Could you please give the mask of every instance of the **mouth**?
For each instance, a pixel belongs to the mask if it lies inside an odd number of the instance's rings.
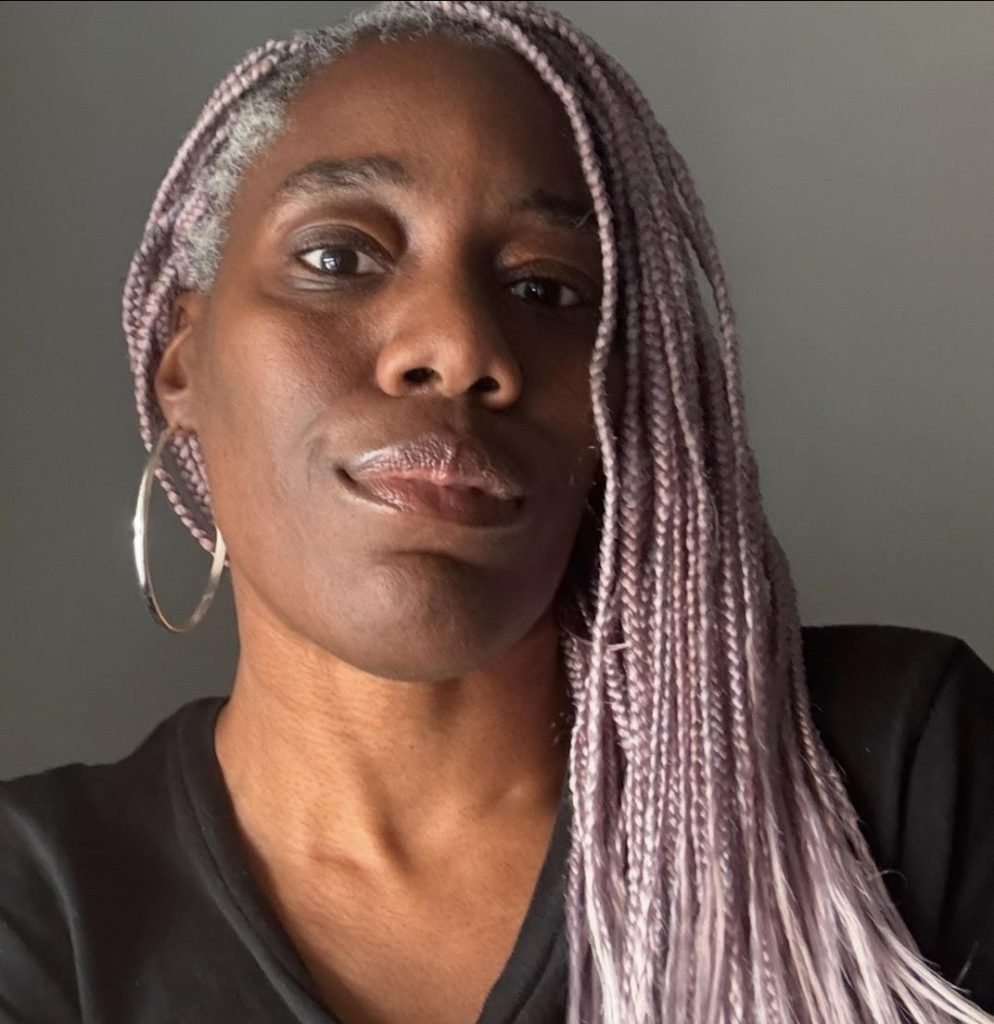
[[[364,476],[361,481],[353,478],[343,468],[337,468],[336,473],[351,494],[363,501],[393,514],[409,514],[476,529],[504,529],[516,527],[524,521],[524,497],[500,498],[473,486],[441,485],[419,477],[380,474]]]

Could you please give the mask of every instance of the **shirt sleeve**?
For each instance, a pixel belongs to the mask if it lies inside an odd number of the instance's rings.
[[[965,641],[957,639],[933,690],[917,743],[906,765],[898,837],[898,866],[910,896],[902,911],[925,957],[937,965],[942,975],[967,991],[968,997],[988,1011],[994,1011],[994,672]]]
[[[32,808],[31,797],[37,789],[35,777],[25,776],[18,779],[0,780],[0,1024],[69,1024],[81,1019],[76,987],[72,944],[61,892],[66,891],[59,878],[54,846],[44,825],[45,815]]]

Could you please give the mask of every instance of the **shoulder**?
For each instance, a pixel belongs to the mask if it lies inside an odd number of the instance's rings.
[[[190,743],[203,742],[225,697],[206,696],[185,703],[153,725],[149,732],[121,758],[98,763],[72,762],[0,780],[0,843],[9,856],[15,851],[40,856],[47,847],[53,857],[87,843],[92,835],[112,839],[119,823],[131,829],[143,819],[163,820],[160,812],[166,812],[175,783],[180,745],[185,735]]]
[[[854,801],[872,813],[872,826],[889,856],[891,843],[897,839],[897,804],[906,793],[907,774],[914,763],[941,776],[957,758],[974,757],[973,768],[984,769],[989,747],[983,743],[964,748],[961,742],[969,734],[978,740],[981,733],[994,727],[994,672],[961,637],[940,632],[890,624],[838,624],[802,628],[806,677],[812,716],[827,749],[839,763],[852,787]]]
[[[915,751],[926,730],[935,724],[937,710],[975,699],[988,714],[994,711],[994,674],[963,639],[942,632],[889,624],[839,624],[822,626],[807,626],[802,629],[806,678],[813,717],[827,748],[848,770],[859,795],[871,800],[881,774],[892,776]]]
[[[854,699],[890,713],[894,705],[927,704],[929,695],[946,683],[984,686],[985,668],[988,684],[992,674],[962,638],[941,632],[892,624],[833,624],[821,626],[805,626],[802,630],[805,662],[811,697],[830,717],[839,705],[849,705]],[[974,669],[973,673],[963,672],[963,668]]]
[[[84,873],[110,870],[115,860],[126,863],[129,851],[141,840],[143,830],[161,829],[169,818],[176,773],[174,767],[180,730],[210,712],[218,698],[211,697],[189,702],[158,722],[130,752],[117,760],[98,763],[70,762],[27,774],[0,779],[0,906],[8,906],[25,891],[52,892],[51,905],[65,907],[64,895],[71,891]]]
[[[885,872],[886,884],[924,954],[942,965],[948,976],[974,988],[976,998],[994,999],[994,671],[965,640],[954,635],[902,626],[846,624],[803,628],[804,654],[812,717],[825,746],[838,765],[876,861]]]
[[[0,781],[0,999],[0,1005],[26,1024],[80,1019],[76,977],[75,935],[79,927],[74,892],[76,888],[74,850],[85,848],[86,818],[78,817],[83,829],[70,825],[86,798],[88,765],[73,763]]]
[[[0,780],[0,902],[7,903],[12,894],[11,887],[26,882],[29,874],[37,885],[45,879],[56,888],[70,861],[91,849],[91,841],[113,829],[113,822],[123,816],[141,792],[154,802],[167,755],[167,725],[163,721],[133,750],[119,760],[100,763],[70,762]]]
[[[154,797],[156,784],[161,783],[176,732],[192,705],[185,705],[154,726],[149,733],[126,754],[118,759],[99,763],[69,762],[33,772],[0,779],[0,819],[3,823],[3,839],[7,844],[19,838],[31,846],[31,836],[55,838],[69,826],[93,821],[103,807],[110,811],[121,808],[119,801],[131,793]]]
[[[204,698],[188,703],[158,723],[132,751],[118,760],[95,764],[73,762],[0,780],[0,1020],[7,1009],[23,1024],[79,1020],[78,972],[81,956],[89,955],[94,933],[112,928],[113,909],[128,898],[129,890],[148,886],[149,874],[140,867],[162,848],[162,830],[170,830],[176,739],[184,724],[199,719],[218,698]]]

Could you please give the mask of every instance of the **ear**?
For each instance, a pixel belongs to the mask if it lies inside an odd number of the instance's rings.
[[[182,291],[175,297],[171,312],[170,339],[161,357],[154,376],[154,390],[159,404],[169,425],[189,431],[199,431],[197,399],[203,371],[201,357],[204,343],[208,294],[196,291]]]

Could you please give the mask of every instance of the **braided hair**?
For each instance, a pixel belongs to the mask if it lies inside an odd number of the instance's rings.
[[[764,515],[756,462],[748,445],[735,314],[711,228],[687,167],[636,84],[620,64],[557,11],[529,2],[384,2],[355,13],[345,22],[269,41],[247,53],[215,87],[161,183],[124,285],[123,318],[142,440],[149,451],[166,423],[152,388],[156,366],[168,339],[173,298],[182,288],[209,291],[220,264],[230,204],[245,168],[288,126],[288,104],[309,78],[361,39],[447,35],[475,45],[508,47],[528,60],[568,113],[597,218],[604,280],[599,326],[590,365],[591,398],[603,463],[597,547],[586,571],[570,573],[560,601],[562,649],[573,701],[568,781],[573,815],[565,916],[570,950],[566,1024],[774,1024],[937,1024],[993,1021],[923,959],[883,884],[836,766],[819,739],[810,714],[797,602],[787,560]],[[177,515],[205,549],[213,553],[216,531],[201,450],[195,435],[170,441],[156,472]],[[625,392],[617,423],[611,422],[606,395],[607,357],[620,346],[625,363]]]

